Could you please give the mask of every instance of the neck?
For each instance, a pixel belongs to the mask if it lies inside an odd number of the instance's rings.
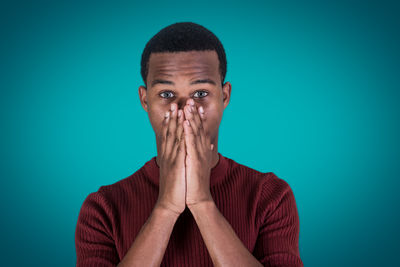
[[[211,168],[215,167],[217,164],[219,160],[218,149],[217,145],[214,145],[213,151],[212,154],[212,161]]]

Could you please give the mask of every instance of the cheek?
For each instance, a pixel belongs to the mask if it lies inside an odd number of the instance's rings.
[[[218,108],[214,107],[207,107],[204,109],[204,113],[203,126],[207,135],[212,135],[218,129],[221,119],[221,112]]]
[[[162,124],[164,119],[165,113],[166,111],[156,108],[158,109],[149,109],[148,112],[149,119],[153,129],[157,134],[161,132],[162,128]]]
[[[204,120],[218,120],[218,118],[220,118],[222,113],[221,106],[220,106],[213,102],[214,103],[204,103],[202,106],[204,110]]]

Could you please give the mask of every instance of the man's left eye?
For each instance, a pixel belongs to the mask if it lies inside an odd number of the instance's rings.
[[[165,92],[161,92],[160,95],[162,98],[170,98],[173,96],[168,97],[167,95],[167,97],[163,95],[166,94],[168,95],[169,94],[173,95],[172,94],[170,91],[163,91]]]
[[[202,98],[208,95],[208,92],[204,91],[198,91],[195,93],[195,97],[197,93],[201,93],[201,96],[198,98]]]

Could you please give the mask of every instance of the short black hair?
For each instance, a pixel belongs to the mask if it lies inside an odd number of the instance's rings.
[[[211,50],[216,51],[219,61],[219,68],[222,86],[224,82],[227,69],[227,63],[225,51],[221,42],[213,33],[201,25],[191,22],[179,22],[170,25],[162,29],[148,41],[143,51],[141,61],[141,75],[146,87],[147,85],[147,78],[149,66],[149,62],[150,54],[154,52],[171,52],[194,51],[200,51]]]

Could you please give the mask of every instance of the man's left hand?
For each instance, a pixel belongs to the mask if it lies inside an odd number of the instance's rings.
[[[211,143],[209,138],[205,133],[202,122],[202,118],[205,114],[200,105],[199,111],[194,103],[193,99],[189,99],[184,109],[185,116],[186,120],[184,122],[184,135],[186,146],[186,157],[185,161],[186,169],[186,204],[189,208],[194,205],[204,202],[213,201],[210,190],[210,175],[212,166],[212,150],[214,146]]]

